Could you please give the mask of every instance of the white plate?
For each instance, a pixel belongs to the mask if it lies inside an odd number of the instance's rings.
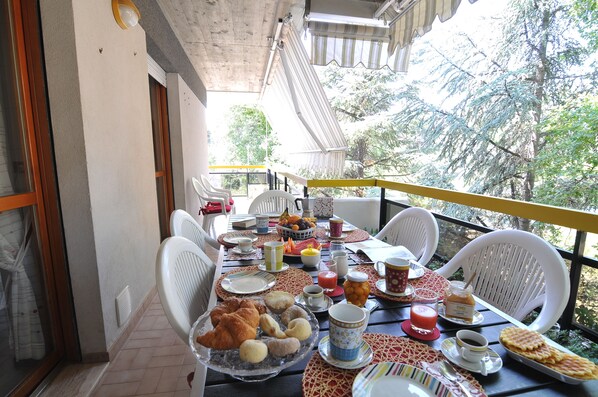
[[[389,397],[398,395],[408,397],[422,397],[426,396],[433,397],[438,396],[449,397],[453,396],[449,389],[438,379],[429,373],[406,364],[387,362],[383,362],[374,365],[370,365],[361,370],[354,380],[352,388],[352,393],[353,397]]]
[[[228,292],[238,294],[251,294],[267,290],[273,287],[276,283],[276,279],[271,273],[255,270],[248,270],[229,274],[222,280],[221,284],[222,288]]]
[[[223,241],[229,244],[233,245],[237,245],[240,238],[250,238],[252,242],[256,242],[258,238],[253,233],[249,232],[229,232],[231,233],[228,233],[223,237]]]
[[[295,296],[295,302],[305,306],[307,308],[313,313],[322,313],[327,311],[334,303],[332,299],[328,296],[324,295],[326,302],[324,306],[315,307],[309,306],[306,303],[302,294]]]
[[[233,248],[231,248],[231,252],[232,252],[239,255],[246,255],[253,254],[258,250],[255,248],[250,249],[252,250],[246,251],[241,251],[238,246]]]
[[[468,325],[472,326],[480,324],[484,321],[484,317],[481,313],[476,310],[475,309],[472,321],[467,320],[458,318],[452,318],[446,317],[445,312],[445,307],[443,303],[438,303],[438,315],[444,319],[450,322],[461,325]]]
[[[506,350],[508,355],[517,361],[548,375],[565,383],[572,384],[579,384],[587,380],[581,379],[562,374],[540,363],[526,357],[520,355],[510,350],[499,340],[499,342]]]
[[[379,279],[376,283],[376,288],[385,294],[392,296],[398,297],[409,296],[413,294],[414,290],[413,286],[409,284],[407,284],[407,286],[404,292],[400,293],[390,292],[386,290],[386,284],[385,279]]]
[[[341,236],[336,237],[332,237],[328,234],[330,233],[328,231],[326,234],[327,239],[331,241],[338,240],[342,240],[346,239],[348,235],[346,233],[342,233]]]
[[[330,343],[329,336],[325,335],[319,342],[318,349],[321,357],[330,365],[343,369],[358,369],[370,364],[373,358],[373,352],[368,343],[363,340],[362,341],[357,359],[350,361],[346,361],[335,359],[330,352]]]
[[[261,263],[258,265],[258,269],[264,271],[271,273],[277,273],[282,272],[288,270],[289,266],[289,265],[283,262],[282,268],[279,270],[267,270],[265,263]]]
[[[456,345],[456,338],[452,337],[444,340],[441,345],[441,351],[452,363],[471,372],[477,373],[481,373],[481,362],[471,362],[463,359],[458,353]],[[499,371],[502,367],[503,363],[501,358],[495,351],[488,347],[488,359],[485,363],[487,372],[489,374]]]

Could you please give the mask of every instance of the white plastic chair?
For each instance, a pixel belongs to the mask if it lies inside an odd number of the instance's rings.
[[[279,190],[267,190],[256,197],[249,206],[248,214],[282,213],[287,207],[289,212],[290,213],[297,213],[295,202],[295,196],[287,192]]]
[[[201,174],[200,177],[200,182],[205,191],[209,195],[217,197],[221,196],[227,200],[227,202],[231,207],[231,213],[234,214],[236,213],[236,209],[234,199],[233,199],[231,190],[216,187],[210,182],[209,178],[205,175]]]
[[[569,298],[570,288],[569,276],[563,260],[554,247],[541,238],[531,233],[518,230],[503,230],[492,232],[478,237],[464,247],[445,265],[436,272],[447,278],[462,266],[464,273],[464,279],[468,280],[475,271],[476,275],[472,282],[474,294],[516,319],[521,320],[533,310],[541,306],[541,312],[534,322],[528,327],[543,334],[556,323],[564,310]]]
[[[207,194],[199,181],[194,177],[192,177],[192,182],[194,189],[200,200],[200,213],[203,217],[202,228],[209,233],[215,236],[214,223],[214,218],[222,215],[227,216],[231,211],[232,207],[226,203],[226,199],[222,195],[218,196],[211,196]]]
[[[392,218],[385,226],[375,237],[380,240],[384,240],[388,243],[394,246],[402,245],[408,249],[417,259],[419,263],[425,266],[430,260],[436,251],[439,239],[439,229],[435,218],[428,210],[417,207],[412,207],[403,210]]]
[[[182,340],[187,344],[191,327],[195,320],[208,309],[210,297],[216,266],[195,243],[182,237],[175,236],[165,239],[160,246],[156,261],[156,281],[161,302],[170,324]]]
[[[170,228],[172,236],[180,236],[192,241],[201,249],[205,252],[207,244],[215,249],[219,249],[221,245],[204,230],[202,228],[190,214],[180,208],[171,213],[170,222]]]

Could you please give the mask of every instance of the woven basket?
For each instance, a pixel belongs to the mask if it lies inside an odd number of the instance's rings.
[[[294,231],[294,230],[276,224],[276,229],[279,235],[284,238],[291,238],[294,240],[302,240],[307,239],[313,237],[313,233],[316,227],[307,229]]]

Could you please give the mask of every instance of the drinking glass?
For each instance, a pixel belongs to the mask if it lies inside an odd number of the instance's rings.
[[[412,330],[420,334],[427,335],[433,332],[437,322],[438,313],[437,304],[440,295],[431,289],[419,288],[415,289],[414,298],[411,305],[410,315],[411,327]]]
[[[333,292],[337,285],[338,276],[337,271],[337,264],[333,259],[327,262],[323,261],[320,264],[318,275],[318,284],[324,289],[324,293],[329,293]]]

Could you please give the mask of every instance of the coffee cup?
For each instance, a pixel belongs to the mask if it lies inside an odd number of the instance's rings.
[[[329,310],[329,329],[330,351],[333,358],[344,361],[348,361],[355,360],[358,356],[362,340],[362,335],[367,325],[366,311],[359,307],[348,303],[340,303],[332,306]]]
[[[484,359],[487,354],[488,346],[488,341],[482,334],[469,330],[461,330],[457,332],[456,337],[457,350],[459,354],[464,360],[472,362],[478,362]]]
[[[269,229],[269,217],[266,215],[257,215],[256,218],[256,225],[257,233],[263,234],[268,233]]]
[[[387,258],[384,262],[380,261],[376,262],[374,266],[380,275],[384,275],[386,283],[386,290],[393,293],[401,293],[405,292],[407,285],[410,266],[410,261],[402,258]]]
[[[332,238],[336,238],[341,237],[344,220],[339,218],[330,218],[329,221],[329,236]]]
[[[347,275],[348,271],[348,257],[347,252],[343,251],[331,251],[331,259],[336,261],[337,267],[337,275],[339,279],[343,278]]]
[[[242,252],[246,253],[251,251],[253,247],[251,238],[239,238],[237,241],[239,250]]]
[[[324,300],[324,295],[323,288],[317,285],[310,285],[303,288],[303,299],[307,306],[312,308],[316,308],[324,306],[325,301]]]
[[[283,249],[284,243],[279,241],[270,241],[265,243],[263,248],[264,254],[265,266],[267,271],[278,271],[282,270],[283,264]]]

